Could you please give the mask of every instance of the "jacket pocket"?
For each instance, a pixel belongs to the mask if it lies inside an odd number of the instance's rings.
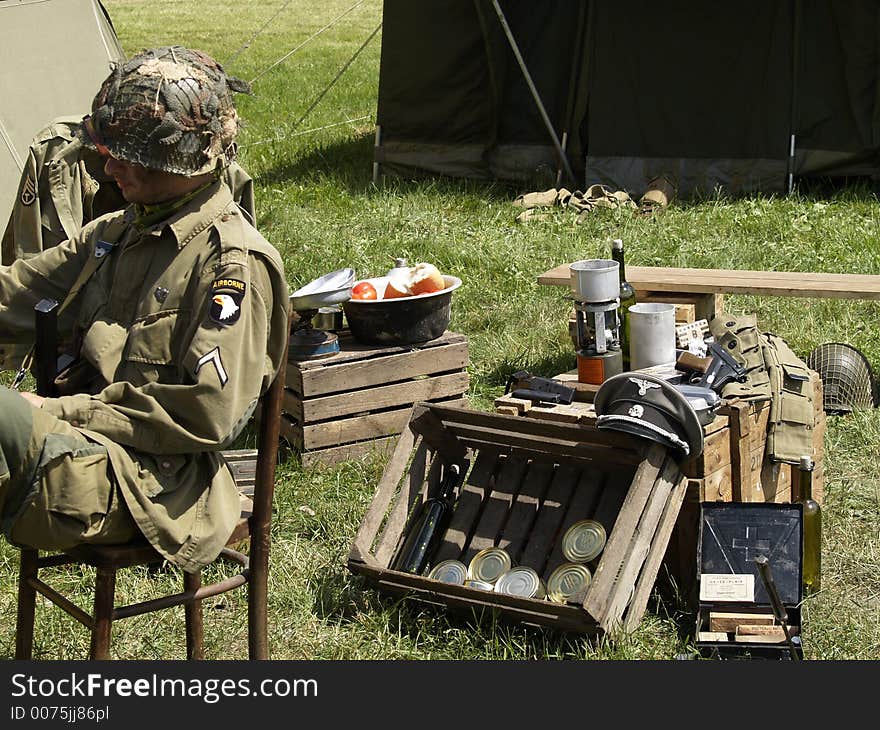
[[[173,337],[179,314],[178,310],[169,310],[152,315],[134,324],[129,333],[126,358],[129,362],[157,365],[167,365],[173,362]]]
[[[112,496],[112,484],[109,471],[109,457],[105,447],[97,444],[89,444],[49,459],[42,467],[40,479],[48,510],[73,518],[85,526],[89,526],[109,513]]]

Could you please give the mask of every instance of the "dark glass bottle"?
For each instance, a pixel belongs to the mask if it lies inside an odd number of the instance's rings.
[[[802,580],[805,595],[818,592],[821,587],[821,507],[812,497],[812,483],[814,464],[810,456],[802,456],[799,465],[799,480],[800,500],[803,506],[803,545]]]
[[[623,370],[630,370],[630,333],[628,308],[636,303],[635,290],[626,278],[624,250],[623,240],[615,239],[612,243],[612,259],[618,262],[620,286],[619,296],[620,302],[618,309],[619,332],[621,349],[623,357]]]
[[[451,517],[454,501],[454,490],[462,480],[462,467],[458,464],[451,464],[446,468],[444,477],[438,489],[437,495],[426,500],[412,525],[408,531],[393,568],[398,571],[416,574],[421,574],[436,550]]]

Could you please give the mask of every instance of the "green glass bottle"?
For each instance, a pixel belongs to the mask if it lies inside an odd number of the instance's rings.
[[[812,497],[812,484],[814,464],[810,456],[802,456],[799,465],[799,478],[800,500],[803,506],[803,545],[802,578],[805,596],[819,591],[821,587],[821,507]]]
[[[446,468],[444,477],[438,488],[436,496],[428,498],[424,503],[414,522],[409,528],[404,542],[392,567],[396,570],[414,574],[422,574],[438,547],[452,514],[455,497],[455,488],[462,482],[463,470],[461,465],[453,463]]]
[[[619,278],[620,284],[618,313],[620,344],[623,357],[623,367],[625,371],[630,369],[630,321],[628,308],[636,303],[635,290],[626,278],[624,250],[622,239],[614,239],[612,243],[612,259],[619,263]]]

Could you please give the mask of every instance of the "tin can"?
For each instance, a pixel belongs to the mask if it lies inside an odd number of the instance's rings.
[[[606,541],[606,533],[602,524],[594,520],[581,520],[571,525],[563,536],[562,549],[563,554],[568,561],[574,563],[586,563],[597,557],[603,551]]]
[[[518,566],[507,571],[498,578],[494,587],[495,592],[529,598],[545,598],[546,592],[543,582],[535,570],[526,566]]]
[[[493,584],[485,581],[475,580],[466,580],[464,584],[465,586],[482,590],[487,591],[493,591]]]
[[[442,561],[433,567],[428,576],[429,578],[443,582],[452,584],[463,585],[467,578],[467,567],[461,562],[457,560],[451,559]]]
[[[497,579],[513,565],[510,556],[503,548],[489,547],[478,552],[472,559],[468,567],[468,578],[472,580],[479,580],[494,584]]]
[[[585,565],[578,563],[563,563],[555,569],[549,577],[547,583],[547,596],[552,602],[564,603],[589,585],[592,577],[590,571]]]

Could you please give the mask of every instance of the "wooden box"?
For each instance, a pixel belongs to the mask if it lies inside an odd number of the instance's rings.
[[[691,481],[690,488],[698,493],[698,501],[727,501],[787,503],[798,500],[796,470],[792,465],[771,462],[765,452],[770,409],[770,402],[752,403],[745,401],[734,401],[723,404],[714,421],[704,427],[704,453],[682,467]],[[535,407],[528,403],[519,403],[507,396],[496,400],[496,410],[511,413],[517,411],[524,415],[551,420],[588,423],[596,418],[591,405],[599,386],[577,382],[577,371],[570,371],[553,377],[576,389],[575,402],[569,406]],[[824,441],[826,429],[826,416],[823,409],[822,381],[818,373],[811,371],[814,396],[814,417],[812,455],[815,465],[813,481],[813,498],[822,505],[824,486]]]
[[[591,634],[634,630],[643,615],[685,492],[686,480],[664,448],[624,434],[609,433],[580,426],[430,404],[417,404],[388,464],[350,551],[348,569],[367,578],[382,591],[414,595],[457,611],[490,613],[502,619]],[[605,526],[608,539],[586,591],[565,603],[507,595],[451,584],[391,569],[411,518],[440,482],[443,462],[459,462],[466,457],[471,467],[458,493],[450,523],[431,564],[450,557],[467,563],[478,550],[493,545],[507,549],[514,564],[532,567],[545,579],[563,559],[560,539],[569,525],[580,519],[595,518]]]
[[[340,352],[323,358],[288,362],[281,429],[281,433],[302,456],[303,466],[317,463],[332,464],[362,455],[374,449],[391,450],[397,436],[405,426],[414,403],[424,401],[462,404],[469,385],[467,366],[469,361],[467,337],[449,331],[433,341],[407,346],[371,346],[357,343],[346,330],[339,333]]]

